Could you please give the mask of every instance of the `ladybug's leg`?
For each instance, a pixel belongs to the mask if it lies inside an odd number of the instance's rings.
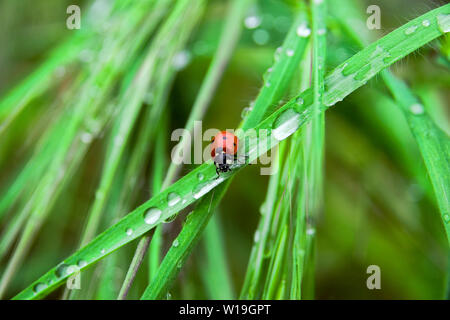
[[[220,171],[218,167],[216,167],[216,171],[217,177],[214,179],[218,179],[220,176]]]

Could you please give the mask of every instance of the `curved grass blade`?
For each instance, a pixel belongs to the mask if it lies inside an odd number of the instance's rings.
[[[423,158],[433,186],[436,198],[441,214],[441,218],[446,231],[449,244],[450,244],[450,226],[449,199],[450,187],[449,183],[450,179],[448,153],[449,155],[449,147],[448,136],[437,126],[426,112],[418,100],[404,83],[396,78],[387,70],[381,72],[382,78],[394,97],[403,112],[419,148]],[[425,28],[429,24],[423,22],[430,22],[442,32],[449,29],[450,21],[450,17],[447,10],[437,15],[435,20],[424,19],[404,30],[410,35]],[[357,32],[348,25],[343,12],[338,16],[342,24],[356,44],[363,46],[365,39]],[[417,180],[422,181],[421,177],[415,164],[412,166]],[[426,182],[422,182],[426,189]],[[347,4],[345,8],[352,7]],[[414,113],[415,107],[418,114]]]
[[[297,281],[296,286],[304,286],[304,296],[311,297],[314,295],[315,247],[315,227],[314,223],[322,210],[323,196],[323,173],[325,129],[325,121],[324,112],[320,112],[323,106],[324,84],[324,74],[326,51],[326,1],[312,3],[313,48],[312,73],[312,89],[314,93],[314,115],[310,125],[305,135],[304,144],[303,142],[306,167],[301,179],[304,184],[303,194],[300,200],[305,212],[300,214],[306,221],[306,229],[301,225],[295,230],[301,234],[293,235],[301,245],[301,238],[305,236],[305,252],[304,269],[308,270],[308,274],[303,274],[303,280],[296,277],[297,273],[293,272],[293,282]],[[304,252],[293,249],[293,270],[296,266],[296,263],[302,261]],[[296,252],[300,257],[295,257]],[[298,217],[298,221],[302,217]]]

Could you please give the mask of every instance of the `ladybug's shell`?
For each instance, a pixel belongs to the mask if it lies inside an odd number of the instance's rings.
[[[216,154],[216,150],[221,149],[227,154],[234,155],[237,153],[238,147],[238,139],[235,135],[231,133],[226,131],[223,131],[219,133],[214,137],[213,138],[211,144],[211,156],[214,158]]]

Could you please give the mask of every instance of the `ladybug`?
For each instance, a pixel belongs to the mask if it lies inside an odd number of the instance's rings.
[[[238,142],[238,138],[233,134],[229,132],[225,131],[220,131],[216,136],[212,138],[211,145],[211,155],[214,161],[216,168],[216,172],[220,177],[220,172],[224,172],[231,171],[230,166],[235,162],[237,158]]]

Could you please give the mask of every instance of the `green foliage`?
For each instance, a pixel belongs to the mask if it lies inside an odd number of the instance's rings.
[[[448,39],[450,5],[442,6],[419,16],[373,42],[366,33],[350,24],[365,17],[353,1],[315,1],[295,3],[247,0],[211,3],[201,0],[112,1],[95,23],[95,5],[84,27],[54,50],[34,72],[0,100],[0,164],[13,171],[0,177],[1,267],[0,295],[10,294],[8,285],[23,289],[14,299],[41,299],[53,293],[79,270],[87,287],[78,292],[65,291],[64,298],[118,298],[165,299],[173,289],[181,298],[234,298],[236,293],[243,299],[307,299],[322,296],[332,260],[343,275],[347,266],[339,264],[335,249],[365,266],[372,263],[391,266],[386,278],[408,280],[417,269],[428,277],[407,284],[405,297],[441,297],[446,285],[448,241],[443,241],[444,227],[427,211],[439,208],[448,237],[449,140],[445,121],[435,123],[438,114],[446,114],[430,89],[431,77],[415,91],[384,69],[439,37]],[[192,169],[168,163],[170,131],[180,125],[192,133],[194,121],[201,119],[215,126],[227,126],[240,113],[228,106],[252,99],[247,81],[260,88],[237,129],[240,140],[251,142],[246,152],[249,160],[217,178],[212,159]],[[267,153],[273,155],[272,175],[265,181],[247,177],[254,169],[247,165]],[[12,147],[22,136],[21,130],[36,119],[25,153],[18,153],[19,165],[14,164]],[[66,229],[71,224],[80,237],[66,245],[48,235]],[[427,199],[416,203],[408,199],[408,179],[415,180]],[[187,53],[193,61],[185,70],[177,70],[175,61]],[[18,282],[18,270],[26,270],[33,258],[40,266]],[[184,135],[174,152],[190,147],[190,138]],[[372,78],[384,81],[393,99],[375,82],[365,85]],[[438,47],[443,53],[435,74],[441,74],[446,45]],[[357,252],[360,245],[369,257],[378,257],[374,262]],[[241,192],[247,201],[228,200]],[[38,114],[50,106],[56,106],[52,114]],[[110,22],[108,32],[103,34],[99,26]],[[125,245],[139,239],[136,250]],[[406,61],[407,77],[415,74]],[[344,99],[342,107],[325,112]],[[30,284],[28,280],[47,270],[43,275]],[[286,19],[269,18],[272,11]],[[240,206],[239,214],[225,208]],[[254,209],[260,207],[261,216],[253,216]],[[54,247],[61,245],[66,259]],[[421,104],[414,91],[426,99]],[[123,270],[120,279],[115,274],[115,269]],[[420,152],[424,165],[415,160]],[[402,114],[390,109],[399,105]],[[220,212],[227,218],[211,217]],[[412,258],[421,263],[405,264]],[[54,75],[66,70],[61,79]],[[362,49],[354,54],[354,44]],[[375,146],[387,151],[384,156]],[[53,262],[61,262],[48,271]],[[442,76],[442,86],[449,82]],[[210,65],[206,72],[200,66]]]

